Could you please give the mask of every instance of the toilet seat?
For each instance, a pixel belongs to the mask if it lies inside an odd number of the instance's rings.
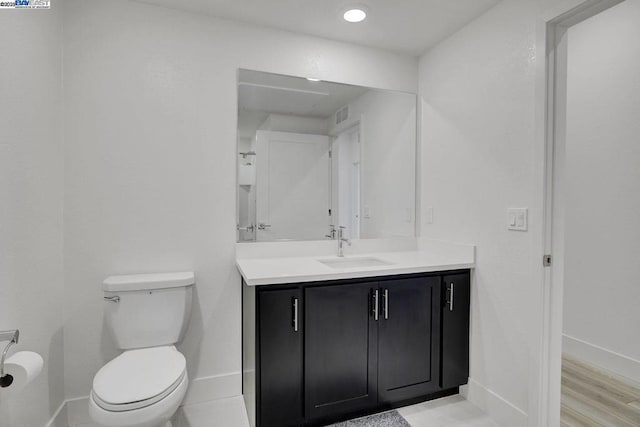
[[[184,356],[173,346],[158,347],[130,350],[126,351],[106,364],[94,377],[92,395],[94,402],[104,410],[115,412],[129,411],[150,406],[162,400],[172,393],[186,378],[186,362]]]

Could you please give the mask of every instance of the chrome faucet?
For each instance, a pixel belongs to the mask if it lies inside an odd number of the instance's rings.
[[[331,224],[330,226],[329,224],[329,233],[324,237],[334,240],[336,237],[336,230],[335,225]]]
[[[344,256],[343,251],[343,244],[346,243],[350,246],[351,246],[351,241],[348,239],[343,237],[343,233],[346,228],[347,227],[341,226],[340,225],[337,231],[338,235],[337,241],[338,239],[338,257],[342,257]]]

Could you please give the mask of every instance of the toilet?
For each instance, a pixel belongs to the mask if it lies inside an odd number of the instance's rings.
[[[192,272],[130,275],[108,277],[103,283],[105,314],[105,321],[112,333],[116,344],[123,352],[100,369],[95,376],[89,401],[89,413],[94,422],[107,427],[171,427],[171,419],[184,398],[188,387],[188,380],[185,357],[173,346],[182,338],[190,317],[192,294],[195,278]]]

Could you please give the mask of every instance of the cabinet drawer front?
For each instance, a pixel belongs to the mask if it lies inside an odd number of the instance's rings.
[[[377,287],[377,283],[361,283],[332,286],[322,286],[307,288],[305,294],[305,404],[307,419],[316,419],[363,410],[376,404],[377,370],[376,364],[377,338],[377,326],[373,316],[372,293]]]
[[[302,324],[295,325],[296,315],[296,308],[300,311],[301,301],[301,291],[297,289],[289,290],[261,291],[258,295],[259,343],[259,403],[258,426],[263,427],[278,427],[298,425],[303,420],[302,383]]]
[[[438,387],[439,371],[439,333],[440,277],[426,277],[422,278],[380,281],[380,292],[382,296],[382,304],[381,319],[379,323],[379,364],[379,400],[386,402],[392,402],[420,396],[436,391]]]

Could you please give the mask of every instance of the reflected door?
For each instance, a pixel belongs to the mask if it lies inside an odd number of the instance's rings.
[[[283,239],[307,240],[312,239],[322,239],[327,232],[329,221],[330,196],[329,183],[329,137],[322,135],[299,134],[286,132],[258,131],[256,135],[256,158],[257,174],[256,197],[256,217],[258,225],[256,239],[265,241]]]

